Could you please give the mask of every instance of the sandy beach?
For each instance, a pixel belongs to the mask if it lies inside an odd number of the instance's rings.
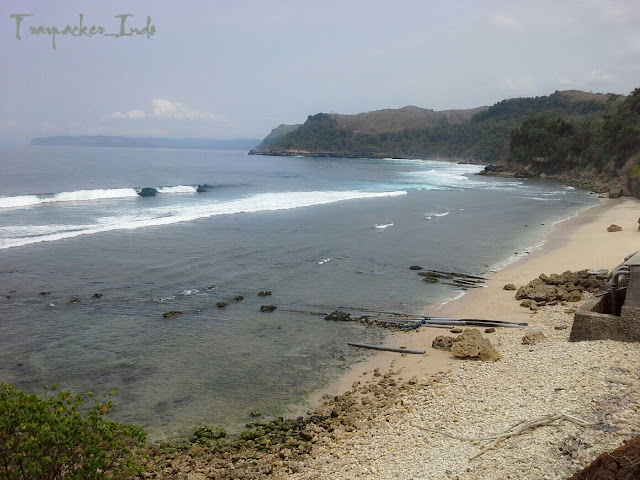
[[[476,318],[528,322],[528,328],[500,328],[483,334],[502,355],[499,361],[462,360],[431,346],[435,336],[452,334],[446,330],[429,328],[397,333],[389,337],[387,345],[425,350],[424,356],[382,352],[357,365],[313,399],[313,415],[257,428],[265,437],[238,444],[242,454],[232,449],[211,456],[200,443],[187,443],[180,454],[158,455],[145,478],[203,480],[208,478],[281,479],[363,479],[438,480],[567,479],[584,468],[602,453],[613,449],[640,434],[640,344],[608,341],[568,342],[574,312],[581,302],[562,302],[533,311],[520,306],[513,292],[502,289],[505,284],[524,285],[540,275],[593,268],[610,270],[640,248],[640,233],[637,229],[640,201],[635,199],[607,200],[556,226],[542,248],[492,275],[486,285],[425,314],[436,316]],[[523,335],[538,332],[545,336],[538,343],[524,344]],[[617,232],[606,231],[612,223],[623,228]],[[276,432],[289,428],[288,437]]]
[[[640,203],[637,199],[603,200],[601,204],[555,226],[543,247],[492,275],[485,288],[471,290],[461,297],[425,314],[437,316],[490,319],[529,322],[528,332],[541,330],[547,339],[534,346],[523,345],[521,339],[525,331],[518,329],[498,329],[495,333],[485,335],[503,356],[499,362],[480,362],[455,359],[450,353],[431,348],[432,339],[448,332],[437,329],[422,328],[408,333],[401,332],[389,339],[388,345],[426,350],[425,356],[380,352],[366,362],[359,364],[323,393],[331,396],[345,393],[357,395],[367,383],[388,372],[400,382],[410,380],[417,383],[374,413],[367,409],[361,428],[316,444],[312,458],[306,461],[294,478],[485,479],[566,478],[588,464],[602,452],[618,446],[631,434],[640,434],[640,345],[609,341],[568,343],[568,337],[576,303],[546,307],[534,312],[520,306],[512,291],[502,290],[505,284],[512,283],[519,287],[540,275],[588,268],[611,269],[623,261],[625,256],[640,249],[640,234],[637,230]],[[474,460],[469,459],[485,442],[472,442],[450,437],[482,437],[502,432],[514,424],[554,413],[569,414],[590,423],[605,417],[608,428],[583,427],[565,422],[556,427],[543,427],[506,441]],[[603,380],[609,376],[619,377],[626,382],[616,384]],[[606,228],[612,224],[622,226],[622,232],[608,232]],[[443,433],[421,430],[421,426]]]

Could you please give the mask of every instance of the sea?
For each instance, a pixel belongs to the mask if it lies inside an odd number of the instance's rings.
[[[185,437],[201,425],[217,425],[237,432],[259,410],[262,420],[284,415],[370,353],[348,346],[346,342],[383,343],[388,331],[354,322],[329,322],[323,317],[333,310],[346,310],[354,316],[401,313],[417,316],[466,292],[449,285],[423,282],[409,266],[486,276],[541,246],[553,225],[599,202],[587,192],[551,182],[478,176],[483,166],[459,163],[454,159],[359,159],[251,156],[244,151],[25,146],[0,146],[0,381],[40,394],[45,385],[103,396],[115,390],[112,419],[138,424],[155,440]],[[278,307],[273,312],[260,311],[265,304]],[[169,311],[182,314],[164,318]]]

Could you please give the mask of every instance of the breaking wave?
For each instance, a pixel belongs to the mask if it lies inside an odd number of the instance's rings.
[[[90,225],[53,225],[29,227],[19,226],[3,227],[2,231],[4,238],[0,239],[0,249],[4,249],[43,242],[48,242],[85,235],[89,235],[117,230],[133,230],[145,227],[169,225],[222,215],[282,210],[334,203],[339,201],[388,197],[406,195],[406,191],[373,192],[355,191],[304,191],[302,192],[285,192],[256,194],[243,198],[219,202],[209,200],[202,202],[142,209],[134,214],[101,217]]]
[[[68,192],[26,195],[7,197],[0,197],[0,208],[21,208],[30,207],[42,204],[61,202],[81,202],[123,198],[133,198],[138,197],[142,189],[130,188],[120,188],[116,189],[101,189],[72,191]],[[179,185],[178,186],[158,187],[146,187],[162,194],[173,194],[196,193],[199,187]]]

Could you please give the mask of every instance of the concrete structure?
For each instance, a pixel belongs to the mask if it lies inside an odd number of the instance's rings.
[[[610,292],[600,297],[595,297],[585,302],[576,312],[569,340],[573,341],[594,340],[602,340],[606,339],[629,342],[640,342],[640,253],[637,253],[622,264],[628,266],[628,282],[626,286],[618,289],[611,288]]]

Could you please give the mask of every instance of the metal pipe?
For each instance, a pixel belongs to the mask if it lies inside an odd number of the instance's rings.
[[[617,310],[618,310],[617,299],[617,290],[620,284],[619,278],[623,276],[629,276],[629,265],[622,264],[615,268],[612,272],[610,283],[611,283],[610,294],[610,309],[612,315],[618,315]]]

